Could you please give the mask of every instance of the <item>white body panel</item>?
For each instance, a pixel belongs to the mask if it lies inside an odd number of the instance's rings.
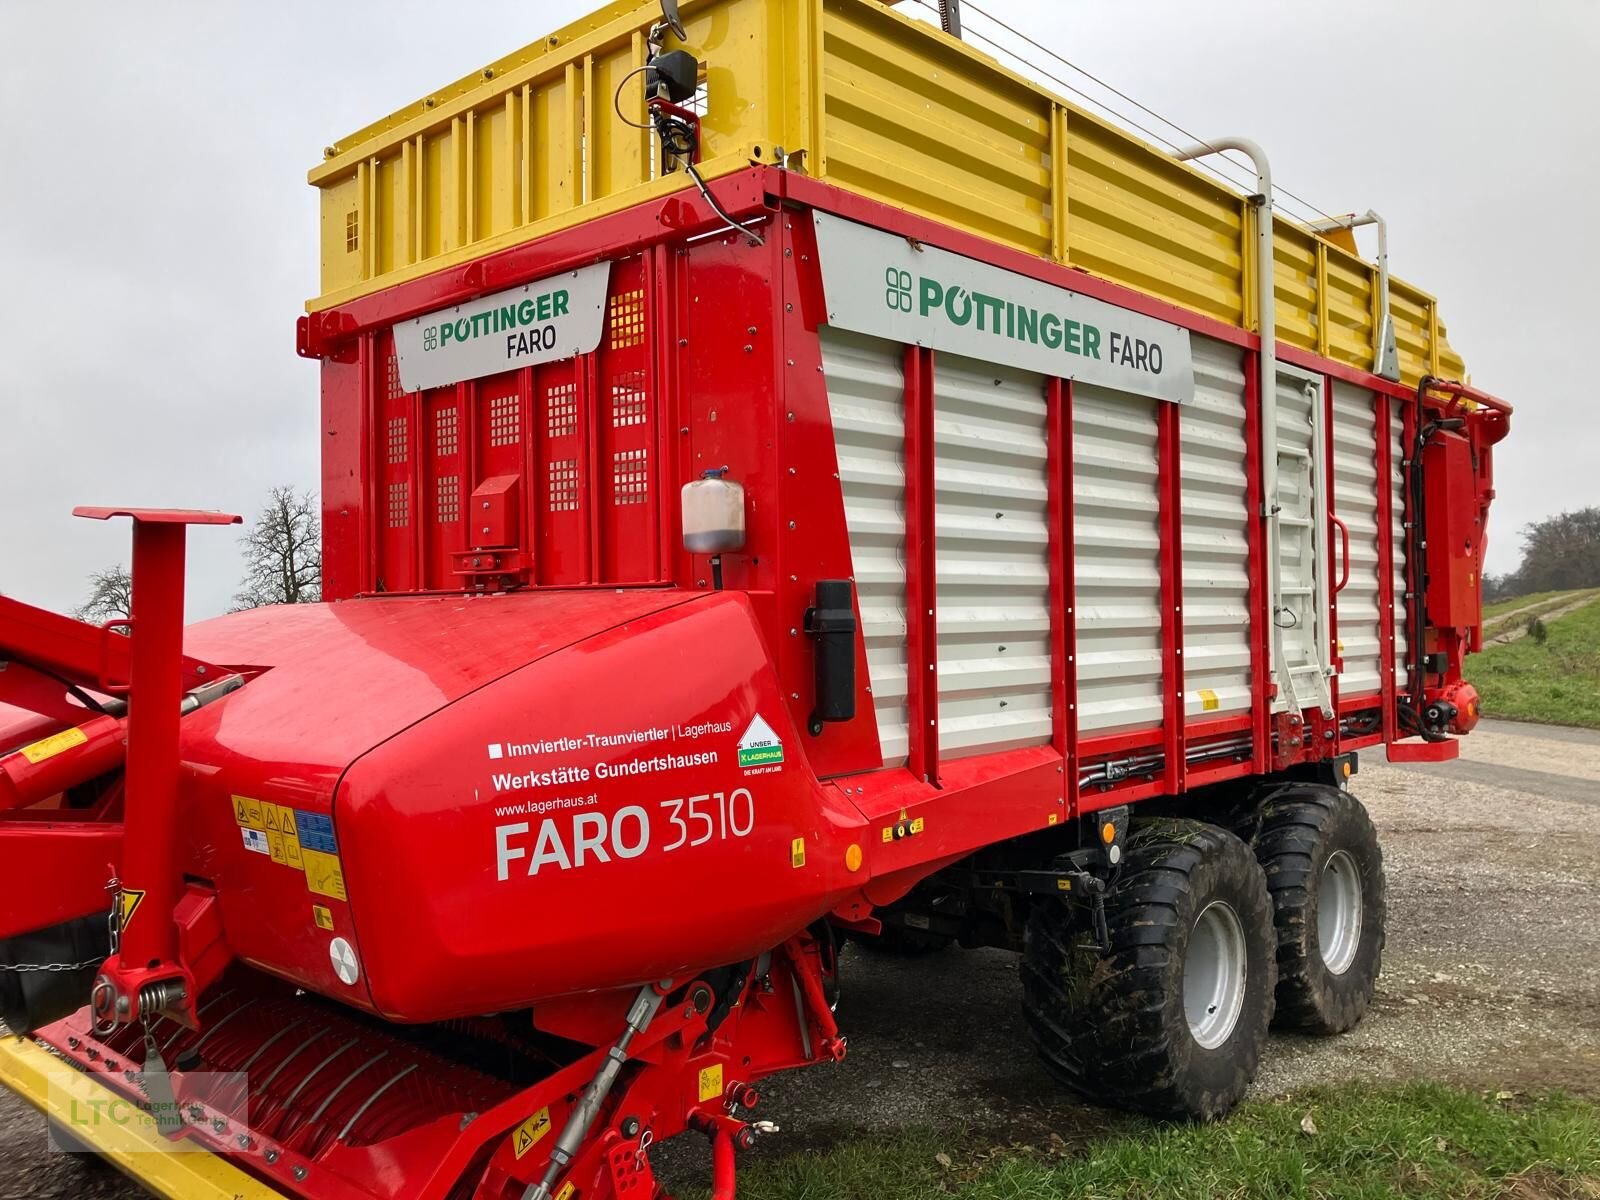
[[[1349,533],[1348,581],[1335,598],[1337,633],[1343,665],[1340,681],[1340,699],[1377,696],[1381,690],[1381,667],[1379,509],[1378,447],[1380,435],[1376,425],[1375,396],[1371,391],[1336,382],[1333,393],[1334,510]],[[1342,542],[1334,541],[1335,576],[1345,573]]]
[[[1051,637],[1045,380],[1037,375],[940,353],[934,369],[935,530],[936,540],[939,745],[942,759],[1048,743],[1052,734]]]
[[[821,347],[870,683],[885,766],[904,763],[909,747],[907,689],[903,348],[896,344],[823,328]]]
[[[1162,715],[1162,671],[1157,402],[1080,384],[1073,393],[1073,466],[1078,696],[1076,700],[1080,736],[1160,723]]]
[[[1180,410],[1180,457],[1182,480],[1183,629],[1184,707],[1189,720],[1211,719],[1249,711],[1251,701],[1249,511],[1246,483],[1247,461],[1254,449],[1246,444],[1243,353],[1238,347],[1198,336],[1194,340],[1195,394]]]
[[[1325,420],[1321,377],[1279,365],[1275,410],[1277,441],[1278,606],[1273,615],[1273,635],[1277,649],[1279,691],[1274,703],[1275,711],[1296,711],[1315,706],[1331,712],[1328,682],[1330,647],[1328,634],[1326,480],[1324,449]]]

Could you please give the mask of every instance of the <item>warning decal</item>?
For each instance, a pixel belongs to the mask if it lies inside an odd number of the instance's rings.
[[[231,800],[235,819],[241,830],[242,842],[247,850],[268,855],[272,862],[299,870],[303,869],[297,812],[291,808],[235,794]]]
[[[539,1110],[515,1128],[513,1135],[513,1145],[515,1156],[519,1160],[550,1132],[551,1125],[550,1110],[546,1107]]]
[[[302,856],[307,888],[310,892],[343,901],[347,899],[341,864],[337,856],[303,847]]]
[[[234,794],[231,799],[236,823],[242,828],[265,830],[262,808],[262,803],[258,800]]]
[[[298,823],[298,838],[303,849],[320,851],[330,854],[336,853],[338,849],[331,816],[305,810],[295,810],[292,814]]]
[[[125,889],[120,892],[120,907],[119,926],[120,930],[126,930],[146,895],[146,891],[141,889]]]
[[[723,1094],[723,1065],[719,1063],[712,1066],[704,1068],[699,1072],[698,1083],[698,1096],[700,1102],[716,1099]]]
[[[81,728],[73,727],[23,747],[18,752],[32,764],[36,765],[41,762],[87,742],[88,738]]]
[[[781,741],[768,723],[757,713],[737,744],[739,766],[745,768],[781,765],[784,760],[784,749]]]
[[[333,917],[329,908],[319,904],[313,904],[312,909],[314,921],[318,928],[331,931],[334,927]]]

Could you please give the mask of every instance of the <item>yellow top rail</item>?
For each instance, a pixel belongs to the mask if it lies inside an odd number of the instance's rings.
[[[688,45],[703,67],[702,173],[711,178],[784,154],[803,173],[1129,287],[1238,327],[1255,328],[1253,209],[1248,198],[937,30],[871,0],[689,0],[682,6]],[[308,177],[321,191],[322,294],[307,307],[321,309],[690,186],[682,173],[659,177],[651,133],[628,126],[612,107],[625,75],[646,62],[646,33],[661,15],[657,3],[617,2],[336,143]],[[1279,218],[1274,246],[1278,337],[1284,342],[1366,370],[1373,363],[1381,303],[1376,268],[1341,245]],[[1464,373],[1461,361],[1448,346],[1432,295],[1391,279],[1391,304],[1403,380]],[[643,118],[642,80],[623,85],[619,104],[632,121]]]

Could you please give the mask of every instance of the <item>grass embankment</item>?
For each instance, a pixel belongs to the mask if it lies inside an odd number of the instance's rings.
[[[1591,589],[1538,593],[1486,606],[1484,610],[1484,635],[1486,640],[1500,635],[1510,630],[1526,626],[1527,622],[1535,616],[1544,616],[1576,602],[1600,599],[1600,590]]]
[[[1532,607],[1553,599],[1562,598],[1572,593],[1565,591],[1546,591],[1505,599],[1484,605],[1483,612],[1486,623],[1504,614]]]
[[[1248,1103],[1224,1123],[1163,1126],[1128,1118],[1088,1141],[1047,1135],[1044,1144],[1002,1147],[915,1131],[749,1165],[740,1170],[740,1200],[1068,1200],[1214,1200],[1250,1197],[1365,1200],[1399,1196],[1433,1200],[1574,1200],[1600,1197],[1600,1107],[1561,1094],[1525,1100],[1507,1093],[1485,1096],[1430,1083],[1386,1088],[1353,1085],[1318,1091],[1293,1100]]]
[[[1548,623],[1544,642],[1530,635],[1508,644],[1488,644],[1483,653],[1467,660],[1466,675],[1479,689],[1485,715],[1557,724],[1600,728],[1600,602],[1595,602]]]

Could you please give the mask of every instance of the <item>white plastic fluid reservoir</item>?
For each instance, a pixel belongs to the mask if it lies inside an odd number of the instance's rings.
[[[702,477],[683,486],[681,494],[683,541],[685,549],[692,553],[715,554],[734,552],[743,548],[745,541],[745,491],[741,484],[725,477],[728,467],[706,470]]]

